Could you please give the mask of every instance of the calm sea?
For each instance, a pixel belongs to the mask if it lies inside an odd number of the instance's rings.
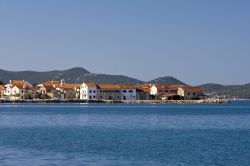
[[[163,165],[176,166],[208,166],[212,165],[229,166],[250,166],[250,101],[242,101],[229,104],[209,105],[122,105],[66,104],[0,104],[0,165],[18,165],[22,166],[43,165],[57,165],[61,166],[80,165],[110,166],[127,165],[159,166]]]

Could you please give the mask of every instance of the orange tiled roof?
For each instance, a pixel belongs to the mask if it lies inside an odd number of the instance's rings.
[[[80,84],[61,84],[63,85],[59,87],[66,89],[70,89],[79,88],[80,86]]]
[[[48,81],[41,84],[45,85],[58,85],[62,82],[58,81]]]
[[[23,80],[13,80],[12,79],[11,84],[13,87],[15,86],[20,89],[32,89],[33,86],[28,82]]]
[[[103,89],[121,89],[120,85],[118,84],[98,84],[98,88]]]
[[[89,87],[96,88],[98,87],[96,83],[90,82],[86,82],[85,84]]]
[[[136,89],[136,87],[134,85],[130,84],[119,84],[122,90],[123,89]]]
[[[148,87],[143,86],[139,86],[135,88],[139,91],[142,91],[148,93],[150,92],[150,88]]]
[[[55,90],[56,88],[56,86],[50,85],[48,84],[44,84],[43,86],[46,90],[47,91]]]
[[[0,90],[4,90],[4,86],[2,85],[0,85]]]

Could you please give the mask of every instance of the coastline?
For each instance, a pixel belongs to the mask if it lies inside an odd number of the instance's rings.
[[[36,100],[0,100],[0,104],[4,104],[4,103],[8,104],[15,103],[28,103],[41,104],[41,103],[52,104],[59,103],[72,104],[70,103],[75,104],[79,103],[79,104],[83,103],[88,104],[129,104],[223,104],[230,103],[230,100],[228,99],[212,99],[194,100],[56,100],[58,99],[52,100],[44,100],[38,99]]]

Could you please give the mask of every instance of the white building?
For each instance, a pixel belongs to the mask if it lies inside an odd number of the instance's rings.
[[[169,91],[168,87],[160,84],[152,84],[154,85],[150,85],[150,95],[161,95],[167,93],[169,93]]]
[[[83,83],[80,87],[80,99],[85,100],[93,100],[97,99],[97,91],[98,87],[97,84],[93,83]]]
[[[204,98],[204,95],[202,90],[201,87],[181,87],[179,88],[178,89],[177,94],[183,98],[183,99],[188,100],[199,99]]]
[[[5,85],[4,95],[8,97],[10,99],[25,99],[32,98],[34,94],[33,91],[33,87],[29,82],[22,80],[15,80],[11,81],[10,79],[10,83]]]
[[[122,84],[121,86],[120,84],[122,96],[122,100],[136,100],[136,87],[132,85],[128,85]]]

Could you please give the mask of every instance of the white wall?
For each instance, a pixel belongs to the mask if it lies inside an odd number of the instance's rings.
[[[88,87],[84,82],[80,87],[80,99],[85,100],[93,100],[97,99],[97,88],[95,87]]]
[[[136,89],[123,89],[121,90],[122,94],[122,100],[136,100]]]
[[[154,84],[150,89],[150,95],[157,95],[158,94],[157,89],[157,88]]]

